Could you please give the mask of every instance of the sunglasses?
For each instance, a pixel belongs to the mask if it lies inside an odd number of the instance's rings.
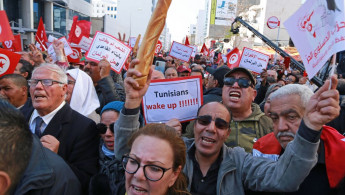
[[[218,118],[212,119],[212,116],[208,115],[204,115],[202,116],[198,116],[197,118],[197,122],[201,125],[205,126],[209,125],[212,121],[215,121],[215,126],[219,129],[225,130],[229,128],[229,123],[224,120],[220,118]]]
[[[245,78],[241,78],[237,79],[233,77],[228,77],[224,78],[224,85],[231,86],[232,86],[237,82],[240,87],[243,88],[247,88],[252,85],[252,82],[249,80]]]
[[[114,123],[112,123],[108,126],[103,123],[99,123],[96,125],[97,131],[98,129],[99,134],[105,134],[108,128],[110,129],[113,134],[114,132]]]

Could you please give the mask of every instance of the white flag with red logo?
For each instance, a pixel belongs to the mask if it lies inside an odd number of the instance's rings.
[[[237,47],[235,48],[230,52],[226,55],[227,59],[227,64],[230,69],[234,68],[239,66],[240,58],[241,60],[241,55],[239,50]]]
[[[82,56],[81,53],[81,49],[77,47],[72,47],[72,49],[73,53],[68,56],[67,57],[69,62],[74,63],[79,63]]]
[[[161,51],[162,47],[162,42],[159,40],[158,40],[156,45],[155,54],[157,54]]]
[[[6,12],[4,10],[0,10],[0,16],[1,20],[0,21],[0,42],[2,42],[10,40],[14,40],[14,37],[11,28],[9,24],[8,18]]]
[[[14,71],[22,55],[14,53],[4,49],[0,49],[0,77],[7,74],[12,74]]]

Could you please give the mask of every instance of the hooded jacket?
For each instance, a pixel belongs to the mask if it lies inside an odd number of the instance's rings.
[[[239,146],[244,148],[246,152],[250,153],[252,152],[253,144],[260,138],[269,133],[273,132],[273,124],[272,120],[263,113],[258,105],[252,102],[252,114],[247,118],[241,121],[237,121],[231,120],[230,126],[231,130],[230,134],[228,138],[225,142],[227,146],[232,147]]]

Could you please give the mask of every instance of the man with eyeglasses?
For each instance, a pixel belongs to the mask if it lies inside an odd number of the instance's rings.
[[[231,115],[228,109],[222,104],[217,102],[213,102],[206,104],[199,108],[194,129],[195,138],[183,138],[187,148],[186,164],[183,171],[189,180],[188,189],[192,194],[234,194],[239,195],[244,194],[246,189],[250,189],[256,191],[295,191],[315,164],[317,160],[317,152],[322,125],[335,118],[339,113],[339,107],[337,91],[335,90],[336,82],[335,77],[331,89],[331,94],[326,96],[328,87],[330,83],[328,82],[320,89],[320,93],[324,98],[322,104],[318,105],[318,96],[313,96],[303,117],[304,123],[301,124],[294,140],[286,149],[285,154],[276,162],[267,159],[254,157],[250,154],[246,153],[243,148],[237,147],[233,148],[227,147],[224,143],[231,131],[229,126]],[[115,155],[117,159],[129,152],[126,146],[127,141],[131,134],[139,128],[139,108],[143,97],[147,91],[152,73],[149,74],[148,80],[143,89],[137,89],[138,84],[132,76],[140,77],[141,73],[132,68],[140,62],[134,60],[130,66],[125,80],[126,100],[124,107],[121,111],[119,118],[114,127],[115,137]],[[242,79],[245,75],[239,77],[231,78],[224,81],[229,85],[240,85],[248,88],[251,83]],[[323,112],[319,111],[326,108],[330,108]]]
[[[167,56],[165,59],[166,63],[166,68],[173,67],[177,68],[175,67],[177,66],[175,66],[173,58],[171,56]]]
[[[226,144],[231,147],[239,146],[244,148],[249,154],[252,150],[253,144],[261,137],[273,131],[272,120],[263,113],[260,109],[259,105],[253,103],[257,93],[255,89],[255,80],[251,72],[246,69],[241,67],[236,67],[238,68],[234,68],[225,75],[224,80],[224,85],[222,91],[222,100],[224,105],[231,111],[232,115],[232,119],[230,125],[231,131],[230,135],[226,141]]]
[[[90,76],[93,82],[100,102],[100,107],[95,111],[99,114],[103,107],[104,106],[108,103],[114,101],[124,101],[125,96],[123,87],[119,82],[115,83],[113,80],[111,76],[111,66],[109,62],[104,59],[99,62],[99,63],[92,61],[85,61],[84,71]],[[113,73],[115,77],[121,77],[117,73]],[[122,80],[121,78],[118,79]]]
[[[62,157],[69,165],[79,179],[83,189],[87,191],[89,182],[91,176],[97,173],[98,163],[98,152],[99,136],[95,130],[96,126],[94,122],[86,117],[71,109],[69,105],[65,103],[65,99],[67,90],[67,76],[63,70],[58,66],[54,64],[42,64],[33,71],[32,78],[28,81],[30,88],[30,92],[33,108],[24,114],[28,122],[32,133],[37,135],[44,146]]]

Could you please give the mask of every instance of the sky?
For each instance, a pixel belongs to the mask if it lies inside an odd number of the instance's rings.
[[[199,10],[204,10],[205,8],[205,0],[172,0],[172,2],[168,11],[167,19],[166,22],[172,37],[172,41],[176,41],[181,42],[186,35],[188,35],[188,29],[191,23],[192,24],[196,24],[197,20],[197,17]]]

